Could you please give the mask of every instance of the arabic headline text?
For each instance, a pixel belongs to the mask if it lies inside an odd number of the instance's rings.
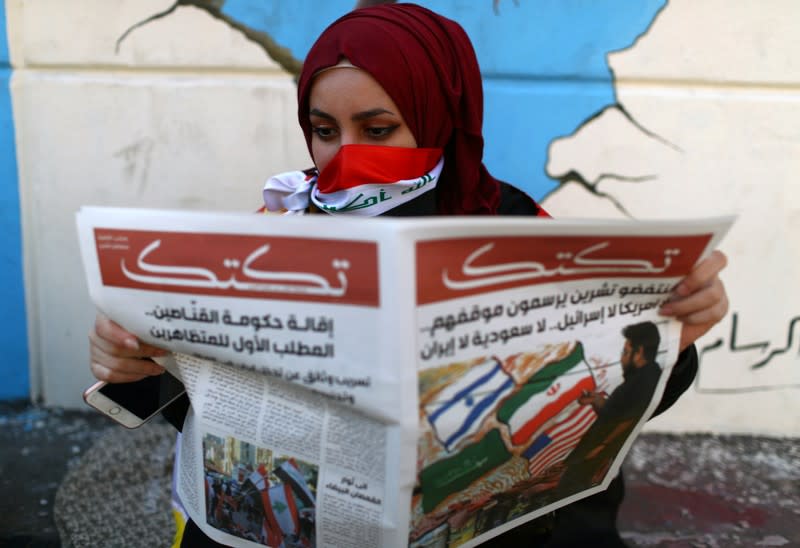
[[[307,316],[299,319],[294,313],[283,317],[272,314],[253,315],[249,314],[233,314],[227,309],[221,311],[198,305],[194,299],[189,307],[162,307],[157,305],[143,314],[159,321],[150,327],[149,334],[156,341],[183,341],[191,343],[232,349],[234,352],[251,355],[255,353],[271,353],[279,356],[292,355],[300,357],[311,356],[321,358],[331,358],[335,357],[334,332],[334,318],[326,316]],[[326,342],[311,341],[312,335],[318,340],[320,334],[325,336]],[[202,325],[196,328],[184,326],[185,322]],[[278,333],[283,336],[271,338],[267,335]],[[285,332],[291,332],[288,341]]]
[[[653,313],[667,300],[672,291],[673,284],[665,282],[640,282],[627,284],[604,281],[593,286],[585,284],[569,291],[551,292],[522,299],[508,299],[504,302],[486,305],[474,305],[470,308],[460,307],[456,312],[436,315],[430,324],[420,328],[423,338],[418,357],[423,361],[455,357],[456,353],[472,348],[487,349],[492,346],[505,345],[514,340],[548,332],[565,332],[601,325],[618,317],[636,318],[645,313]]]

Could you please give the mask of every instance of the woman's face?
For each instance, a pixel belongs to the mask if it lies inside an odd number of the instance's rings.
[[[365,144],[417,148],[417,143],[394,102],[374,78],[365,71],[354,68],[336,68],[323,71],[315,79],[310,92],[309,107],[309,118],[312,129],[312,153],[315,164],[320,171],[324,170],[341,146],[347,144]]]

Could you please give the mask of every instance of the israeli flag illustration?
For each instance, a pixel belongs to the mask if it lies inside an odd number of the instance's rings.
[[[438,440],[450,451],[478,431],[485,418],[493,412],[495,405],[514,389],[514,381],[502,368],[498,359],[493,357],[474,366],[458,380],[441,391],[433,402],[425,406],[425,412]]]

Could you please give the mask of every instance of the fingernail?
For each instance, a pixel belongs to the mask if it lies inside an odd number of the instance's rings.
[[[153,353],[153,356],[164,356],[168,354],[169,352],[168,350],[160,349],[161,348],[156,348]]]
[[[672,307],[670,305],[666,304],[665,303],[657,312],[661,315],[667,316],[672,315],[673,311]]]
[[[689,291],[688,287],[684,284],[679,284],[675,289],[673,293],[679,297],[684,297],[688,296],[689,292]]]
[[[164,368],[156,365],[154,365],[151,369],[150,375],[153,376],[157,376],[163,374],[165,370]]]
[[[134,338],[126,338],[123,343],[126,348],[133,350],[139,350],[139,346],[138,341]]]

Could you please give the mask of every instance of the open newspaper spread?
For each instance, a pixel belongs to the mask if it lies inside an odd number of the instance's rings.
[[[326,216],[287,217],[86,207],[78,215],[78,228],[90,294],[97,308],[146,342],[173,351],[165,366],[185,384],[192,403],[183,428],[177,474],[178,492],[189,515],[205,533],[219,542],[235,546],[328,547],[473,546],[558,507],[605,488],[617,472],[629,445],[657,404],[678,354],[680,324],[656,313],[677,281],[718,244],[732,222],[731,218],[667,222],[560,221],[522,218],[333,219]],[[651,334],[652,359],[633,360],[624,330],[628,327]]]

